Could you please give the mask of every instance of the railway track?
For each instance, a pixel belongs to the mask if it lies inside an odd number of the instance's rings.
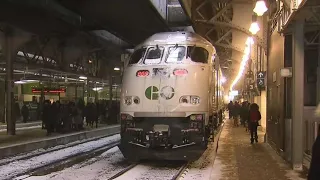
[[[132,164],[122,170],[108,179],[108,180],[121,179],[122,176],[127,175],[125,174],[130,172],[128,171],[135,171],[135,173],[139,172],[140,169],[142,169],[138,167],[139,165],[144,166],[150,166],[143,163],[135,163],[133,164]],[[177,171],[168,179],[171,180],[178,180],[184,173],[189,164],[190,163],[184,163],[178,170],[174,170]],[[157,174],[162,173],[166,174],[165,173],[165,172],[158,170],[160,171],[156,171]],[[153,174],[149,172],[148,177],[153,177]],[[141,178],[146,178],[144,177],[143,176],[143,172],[141,172],[142,176]],[[170,171],[172,171],[171,169]],[[154,176],[156,176],[155,174]],[[164,177],[163,179],[165,179]]]
[[[98,155],[110,149],[119,145],[120,141],[116,134],[111,136],[103,137],[107,139],[97,139],[87,142],[76,144],[72,146],[67,146],[63,148],[58,148],[54,150],[51,150],[26,157],[18,158],[19,160],[13,162],[9,161],[0,165],[0,179],[11,179],[22,176],[18,179],[25,179],[33,175],[41,174],[45,174],[59,170],[73,165],[81,162],[87,159]],[[98,143],[103,142],[101,145]],[[33,163],[36,161],[38,163]],[[31,164],[28,166],[26,165]]]
[[[135,164],[132,164],[127,167],[114,175],[107,180],[112,180],[117,178],[124,174],[138,165],[138,163],[133,163]]]
[[[188,167],[189,163],[187,163],[182,166],[181,167],[178,172],[177,172],[175,176],[173,176],[171,180],[179,180],[180,177],[184,174],[187,167]]]

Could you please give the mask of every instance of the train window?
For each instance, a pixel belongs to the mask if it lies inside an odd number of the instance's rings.
[[[186,51],[186,48],[183,46],[173,46],[175,47],[170,47],[168,52],[168,56],[166,60],[167,63],[169,63],[182,62],[183,58],[184,59]]]
[[[145,64],[159,64],[161,61],[162,56],[164,48],[162,47],[150,47],[147,52],[147,54],[144,61]]]
[[[187,58],[190,58],[193,62],[204,63],[208,63],[208,58],[209,54],[207,50],[201,47],[192,46],[188,46],[187,53]]]
[[[136,50],[132,55],[129,61],[129,64],[135,64],[137,63],[143,58],[146,51],[146,48],[143,48]]]

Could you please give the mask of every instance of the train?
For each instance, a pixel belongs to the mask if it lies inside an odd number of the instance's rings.
[[[153,35],[137,46],[128,60],[123,73],[120,103],[121,139],[119,147],[124,157],[131,161],[138,161],[144,159],[173,160],[193,161],[199,158],[207,148],[208,143],[212,138],[213,132],[219,123],[220,114],[223,108],[223,87],[219,80],[222,76],[221,68],[215,63],[216,51],[215,47],[208,41],[196,33],[188,32],[161,32]]]

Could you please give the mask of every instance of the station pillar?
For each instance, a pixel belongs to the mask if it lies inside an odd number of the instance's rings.
[[[30,34],[25,33],[17,30],[9,26],[6,26],[4,32],[1,37],[2,40],[1,43],[3,46],[5,59],[6,61],[6,76],[5,81],[6,101],[5,105],[6,109],[5,113],[7,125],[7,134],[10,135],[15,135],[15,127],[16,119],[15,114],[16,114],[14,106],[14,89],[13,66],[19,47],[25,43],[31,38]]]
[[[303,166],[302,167],[303,159],[303,124],[304,102],[304,21],[296,21],[294,24],[293,34],[292,35],[293,41],[292,45],[293,51],[292,50],[293,70],[293,84],[292,101],[293,99],[292,108],[292,139],[295,141],[292,144],[292,164],[294,170],[302,170]]]

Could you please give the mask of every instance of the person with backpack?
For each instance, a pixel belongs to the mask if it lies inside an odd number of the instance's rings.
[[[255,103],[253,103],[250,105],[249,116],[249,126],[251,137],[251,144],[253,144],[255,139],[256,144],[258,142],[257,127],[259,126],[259,122],[261,119],[261,114],[259,110],[259,106]]]

